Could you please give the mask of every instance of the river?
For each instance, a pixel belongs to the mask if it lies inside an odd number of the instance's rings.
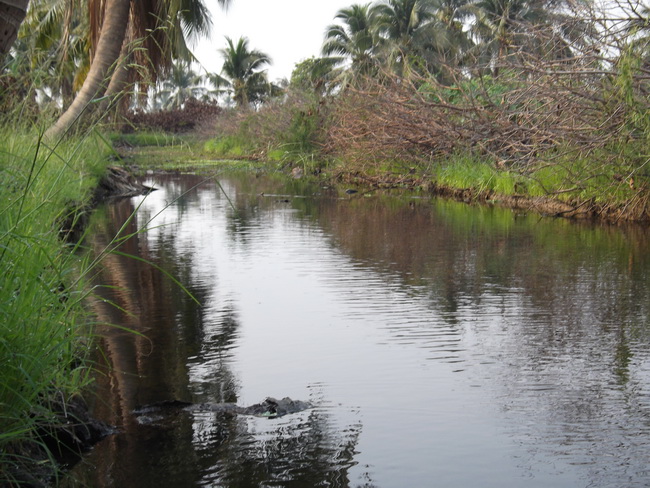
[[[97,250],[107,247],[116,233],[134,235],[102,260],[93,307],[101,322],[114,325],[97,329],[99,348],[94,414],[122,431],[102,441],[68,474],[67,486],[118,487],[438,487],[445,488],[572,487],[650,487],[650,231],[581,223],[400,193],[346,193],[301,181],[235,173],[207,179],[197,175],[155,175],[145,182],[159,189],[150,195],[111,203],[98,210],[89,243]],[[139,406],[165,401],[258,403],[268,397],[310,401],[313,408],[277,419],[170,408],[161,418],[146,422],[132,413]]]

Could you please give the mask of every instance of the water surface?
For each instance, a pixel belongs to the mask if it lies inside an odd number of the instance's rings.
[[[650,291],[648,231],[581,224],[444,201],[395,195],[339,195],[328,188],[247,175],[223,176],[218,182],[188,175],[155,176],[147,182],[160,189],[146,197],[106,205],[91,242],[96,249],[104,247],[121,227],[124,233],[141,231],[119,249],[156,265],[120,255],[106,256],[95,308],[103,320],[137,332],[115,327],[103,330],[102,352],[110,367],[98,380],[97,415],[122,429],[122,433],[105,440],[73,471],[71,485],[128,487],[261,486],[312,487],[640,487],[650,485]],[[139,423],[131,412],[138,406],[169,399],[199,402],[257,403],[268,396],[310,400],[315,408],[282,418],[228,417],[212,412],[171,411],[160,422]],[[159,269],[165,269],[192,294],[186,293]]]

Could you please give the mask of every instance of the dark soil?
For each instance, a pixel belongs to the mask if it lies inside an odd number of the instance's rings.
[[[60,401],[50,406],[55,415],[51,422],[41,425],[31,440],[14,447],[13,452],[9,453],[16,461],[10,465],[3,478],[7,478],[8,486],[19,486],[23,488],[38,488],[49,487],[55,484],[58,474],[70,468],[80,460],[82,455],[98,442],[107,436],[117,432],[115,428],[91,417],[85,402],[81,397],[77,396],[64,403]]]

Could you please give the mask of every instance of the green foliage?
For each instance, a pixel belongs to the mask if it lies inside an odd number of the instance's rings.
[[[629,137],[636,139],[642,139],[650,143],[650,117],[649,102],[647,93],[650,86],[647,80],[647,52],[636,50],[633,46],[623,51],[618,61],[618,70],[609,91],[612,102],[616,104],[622,101],[626,110],[625,122]]]
[[[587,155],[565,153],[551,165],[540,164],[537,168],[533,168],[529,174],[528,193],[534,196],[543,195],[553,196],[560,199],[575,199],[584,201],[588,200],[601,203],[623,203],[635,196],[640,189],[650,187],[650,177],[636,164],[640,148],[632,144],[620,150],[619,157],[612,157],[613,147],[593,151]],[[609,161],[605,164],[596,165],[593,161],[604,161]]]
[[[471,156],[459,155],[449,159],[435,170],[434,179],[436,183],[456,188],[470,188],[476,191],[491,191],[503,195],[513,195],[522,189],[523,177],[512,172],[499,170],[486,160],[480,159]]]
[[[207,141],[204,146],[204,151],[224,157],[241,157],[253,149],[242,136],[234,135],[225,135],[227,136],[218,137]]]
[[[426,82],[420,85],[418,89],[419,93],[426,96],[428,100],[434,103],[465,104],[471,103],[479,105],[499,105],[503,103],[504,95],[516,89],[521,88],[522,84],[517,74],[502,71],[499,77],[495,77],[491,75],[484,75],[463,80],[459,83],[452,86],[442,86],[435,83]]]
[[[75,223],[81,216],[71,210],[71,205],[86,201],[104,168],[108,148],[101,140],[69,141],[48,149],[34,133],[14,134],[9,127],[3,127],[7,136],[0,143],[3,164],[0,168],[0,363],[3,369],[0,378],[0,484],[7,482],[13,469],[23,462],[20,449],[27,442],[39,442],[35,431],[53,421],[55,404],[67,401],[88,382],[88,372],[82,361],[87,351],[83,341],[88,333],[88,320],[84,306],[87,289],[79,278],[82,264],[76,254],[61,241],[57,222]]]
[[[589,156],[564,156],[552,164],[540,164],[524,174],[505,169],[497,168],[488,160],[460,154],[439,163],[433,173],[433,179],[436,183],[454,188],[469,189],[478,192],[491,191],[498,195],[520,195],[530,197],[552,197],[560,200],[589,201],[604,203],[621,203],[627,201],[635,195],[638,188],[650,184],[650,179],[647,175],[634,173],[633,167],[629,164],[618,165],[612,164],[597,168],[593,167],[592,160],[602,156],[593,154]]]
[[[171,146],[184,145],[184,140],[175,135],[164,132],[137,132],[133,133],[114,133],[110,134],[109,139],[114,145],[125,145],[138,147],[147,146],[155,146],[159,147],[166,146]]]
[[[299,153],[303,154],[313,152],[315,148],[315,141],[319,127],[319,122],[316,108],[312,107],[307,107],[300,109],[294,109],[288,130],[280,135],[280,142],[284,150],[290,153]]]
[[[279,162],[283,160],[287,153],[284,150],[280,149],[273,149],[267,152],[267,158],[271,161]]]
[[[323,96],[332,92],[338,86],[337,79],[338,70],[335,68],[340,62],[338,58],[319,58],[311,57],[296,64],[291,76],[290,83],[290,88],[294,90],[298,90],[303,92],[312,93],[317,96]]]

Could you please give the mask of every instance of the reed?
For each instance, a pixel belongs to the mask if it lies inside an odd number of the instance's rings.
[[[12,132],[12,128],[5,126],[2,131],[7,135],[0,143],[0,365],[0,484],[19,484],[21,473],[28,472],[34,447],[45,447],[39,433],[57,421],[56,410],[78,393],[89,382],[89,370],[83,361],[88,351],[87,341],[90,318],[84,310],[83,302],[89,290],[82,281],[83,256],[76,252],[78,245],[64,242],[61,238],[60,223],[78,221],[84,203],[88,201],[105,167],[109,150],[101,138],[72,139],[51,147],[44,143],[39,133],[28,131]]]

